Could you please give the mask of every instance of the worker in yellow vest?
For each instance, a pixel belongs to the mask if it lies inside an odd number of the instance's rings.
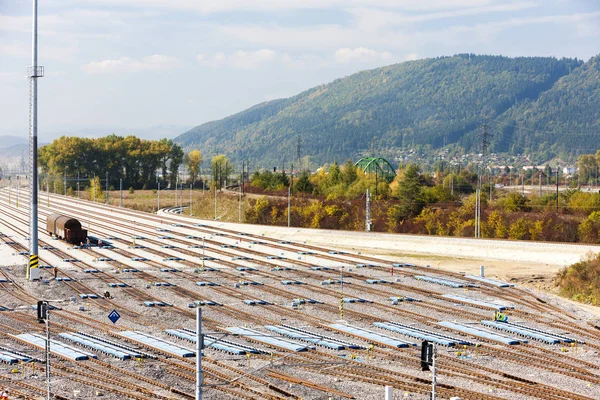
[[[499,311],[501,310],[496,310],[494,314],[494,320],[500,322],[507,322],[508,320],[508,319],[507,315],[501,312]]]

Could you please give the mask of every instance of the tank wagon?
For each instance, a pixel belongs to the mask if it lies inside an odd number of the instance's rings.
[[[72,244],[78,244],[87,240],[87,230],[82,229],[82,225],[77,219],[59,214],[52,214],[47,217],[47,231],[49,235],[53,235]]]

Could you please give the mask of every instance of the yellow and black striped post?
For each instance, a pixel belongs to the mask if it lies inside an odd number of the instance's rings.
[[[35,255],[30,255],[29,260],[29,262],[26,277],[29,281],[30,275],[30,271],[32,268],[36,268],[36,270],[39,266],[39,259],[38,255],[33,254]]]
[[[339,307],[340,311],[340,319],[343,320],[344,318],[344,302],[343,298],[340,298],[340,303]]]

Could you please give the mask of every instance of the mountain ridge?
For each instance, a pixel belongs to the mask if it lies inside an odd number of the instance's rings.
[[[545,57],[521,57],[460,55],[410,61],[360,72],[309,89],[289,98],[261,103],[226,118],[200,125],[174,139],[186,149],[199,148],[207,158],[215,154],[225,153],[233,160],[249,160],[277,165],[283,160],[297,160],[297,142],[300,137],[302,155],[311,155],[317,164],[357,157],[370,148],[384,156],[392,157],[399,151],[417,147],[435,149],[447,145],[459,146],[468,151],[477,150],[479,129],[485,117],[494,131],[490,151],[525,152],[539,152],[547,157],[577,153],[584,144],[596,146],[600,134],[571,145],[570,140],[560,140],[538,133],[559,126],[564,130],[574,127],[579,131],[594,131],[600,122],[600,117],[593,109],[600,109],[600,87],[594,79],[596,72],[600,71],[600,55],[585,63],[576,59]],[[569,99],[570,114],[561,113],[560,98]],[[592,103],[584,107],[581,92],[591,91],[584,97]],[[582,108],[593,111],[583,113],[576,111]],[[510,133],[506,126],[517,126]]]

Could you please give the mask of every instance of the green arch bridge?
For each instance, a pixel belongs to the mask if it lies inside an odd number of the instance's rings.
[[[364,157],[355,163],[355,166],[360,168],[366,173],[375,173],[379,177],[386,179],[388,183],[393,181],[396,176],[396,172],[389,162],[385,159],[380,157]]]

